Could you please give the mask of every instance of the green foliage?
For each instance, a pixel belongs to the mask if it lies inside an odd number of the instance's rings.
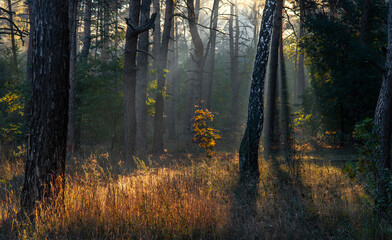
[[[214,119],[214,115],[208,110],[206,110],[200,109],[195,111],[194,123],[193,126],[194,130],[194,134],[193,141],[194,141],[201,147],[206,151],[208,159],[209,158],[211,158],[214,154],[214,147],[216,144],[215,140],[220,139],[219,131],[214,129],[210,127],[208,127],[208,122],[212,122]]]
[[[16,145],[20,145],[24,138],[27,128],[24,121],[24,111],[26,99],[28,99],[29,94],[28,87],[25,81],[25,77],[23,71],[23,62],[18,70],[12,66],[11,57],[11,53],[9,49],[1,50],[0,65],[0,143],[9,145],[11,144]]]
[[[339,6],[339,18],[333,18],[327,13],[317,13],[307,18],[306,22],[307,34],[301,41],[300,46],[306,57],[306,64],[310,72],[312,89],[306,93],[308,100],[304,103],[305,112],[312,113],[319,112],[321,120],[326,128],[346,134],[350,134],[356,123],[365,118],[372,116],[377,100],[378,92],[380,88],[382,73],[377,66],[383,66],[385,59],[381,47],[386,44],[385,25],[386,14],[385,2],[375,1],[370,20],[372,30],[369,42],[366,46],[359,41],[360,31],[361,1],[340,1]]]
[[[346,167],[346,171],[350,177],[350,178],[359,180],[363,184],[368,195],[368,203],[376,212],[381,213],[381,215],[391,223],[390,216],[392,216],[392,175],[390,169],[383,169],[382,172],[377,163],[381,156],[380,140],[376,132],[377,126],[374,126],[372,119],[367,118],[356,125],[353,134],[353,136],[356,141],[356,146],[360,155],[359,160],[356,164],[350,164]],[[387,196],[380,192],[379,185],[382,180],[386,184],[385,188]]]
[[[122,132],[123,114],[123,59],[113,59],[108,62],[103,62],[98,59],[90,59],[87,63],[82,61],[78,62],[77,69],[76,110],[76,124],[80,124],[82,140],[83,144],[92,146],[103,145],[107,146],[112,145],[117,138],[122,139],[117,136]]]

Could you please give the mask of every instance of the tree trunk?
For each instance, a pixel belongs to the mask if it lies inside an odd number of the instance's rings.
[[[203,76],[204,45],[199,34],[197,26],[199,9],[194,6],[194,0],[187,0],[187,4],[188,20],[192,41],[194,48],[194,54],[191,53],[191,64],[189,84],[190,84],[188,91],[187,112],[187,128],[189,131],[191,130],[194,106],[200,109],[202,102]],[[197,0],[196,5],[199,5]]]
[[[79,59],[82,65],[86,65],[90,51],[91,45],[91,16],[92,0],[86,0],[85,6],[84,19],[84,27],[83,38],[82,43],[83,41],[83,46],[79,56]],[[75,129],[73,147],[73,152],[76,153],[80,152],[81,146],[81,126],[82,116],[79,112],[79,114],[75,114]],[[80,107],[81,103],[81,99],[79,97],[75,96],[75,105]],[[79,89],[78,95],[82,94],[83,89]]]
[[[231,11],[229,23],[229,34],[230,56],[230,66],[231,88],[231,126],[232,130],[236,128],[238,108],[239,94],[239,86],[238,63],[239,39],[239,28],[238,13],[238,9],[236,6],[235,12],[233,7],[237,5],[237,1],[234,5],[231,5]],[[235,36],[234,33],[234,20],[236,25],[235,30]],[[233,19],[235,14],[235,20]]]
[[[215,29],[217,29],[218,25],[218,20],[219,0],[214,0],[213,4],[213,8],[211,18],[210,40],[210,50],[209,54],[207,67],[206,72],[207,70],[206,89],[206,107],[207,109],[211,109],[211,105],[212,85],[213,81],[215,72],[215,58],[216,38],[217,34]]]
[[[69,161],[73,158],[74,148],[73,149],[74,144],[75,122],[75,93],[76,79],[76,75],[77,43],[77,20],[78,0],[69,0],[69,18],[70,40],[70,61],[69,84],[69,98],[68,121],[68,126],[67,149],[67,160]]]
[[[16,77],[17,67],[18,69],[17,52],[17,48],[16,44],[14,31],[14,27],[13,22],[14,24],[13,15],[14,14],[12,11],[12,4],[11,0],[8,0],[8,4],[9,18],[10,22],[9,24],[11,39],[11,45],[12,57],[12,61],[13,77]]]
[[[109,33],[110,29],[109,30],[110,22],[110,7],[108,3],[104,3],[103,10],[103,17],[102,21],[103,23],[103,27],[104,28],[100,29],[104,31],[101,33],[102,39],[101,59],[101,60],[105,62],[108,61],[110,56],[109,57],[110,49],[109,47],[110,39]]]
[[[149,30],[140,34],[139,38],[138,47],[139,51],[137,60],[138,64],[137,80],[136,85],[136,136],[137,152],[140,157],[144,158],[147,153],[146,134],[146,124],[147,120],[146,115],[146,93],[148,77],[148,62],[149,40]],[[141,8],[141,17],[140,19],[141,23],[147,22],[149,18],[150,14],[150,10],[151,0],[143,0]]]
[[[264,146],[264,152],[265,158],[267,161],[270,157],[272,146],[274,142],[274,129],[275,117],[276,99],[278,68],[279,45],[281,36],[282,22],[282,14],[283,0],[277,0],[274,18],[273,32],[271,42],[271,46],[269,64],[269,73],[268,84],[266,110],[266,114],[265,131],[264,135],[265,139]]]
[[[162,39],[162,43],[160,48],[159,61],[158,77],[157,88],[156,100],[155,104],[154,127],[154,153],[163,153],[163,147],[164,123],[163,115],[164,113],[164,91],[166,79],[166,71],[165,73],[167,63],[168,47],[170,39],[171,27],[172,27],[173,11],[174,10],[173,6],[174,4],[173,0],[166,0],[165,20],[164,25]]]
[[[298,58],[298,62],[297,69],[298,70],[297,74],[297,89],[296,100],[299,105],[302,102],[300,98],[303,95],[305,91],[305,80],[304,59],[304,55],[300,54]],[[299,31],[299,39],[301,39],[304,35],[304,30],[305,12],[304,0],[300,0],[299,4],[300,8],[300,12]]]
[[[384,199],[382,200],[388,200],[387,186],[386,181],[386,173],[388,169],[391,169],[390,151],[391,137],[391,118],[392,96],[392,1],[389,1],[388,22],[388,47],[386,65],[386,69],[387,71],[384,75],[380,92],[376,108],[374,120],[374,124],[376,128],[376,132],[379,137],[380,141],[380,148],[381,152],[378,160],[379,176],[379,191]]]
[[[360,34],[360,39],[363,45],[367,45],[370,28],[370,19],[369,14],[372,2],[372,0],[363,0],[362,7],[361,25]]]
[[[289,159],[291,150],[290,139],[290,130],[289,126],[290,122],[290,112],[288,100],[287,77],[286,75],[285,64],[283,45],[283,37],[282,35],[283,29],[281,29],[280,40],[279,73],[280,73],[279,77],[280,81],[279,87],[280,103],[280,130],[282,138],[281,139],[282,148],[285,153],[286,161],[288,162],[292,159]]]
[[[258,157],[259,141],[263,126],[263,108],[264,82],[266,73],[266,69],[268,61],[269,49],[273,19],[276,1],[274,0],[267,0],[264,8],[259,39],[253,73],[251,89],[249,99],[248,116],[245,133],[244,134],[239,151],[240,179],[242,183],[253,183],[257,182],[259,175]]]
[[[66,158],[67,120],[68,120],[69,56],[68,1],[46,0],[35,0],[33,4],[32,12],[34,22],[32,32],[32,75],[31,122],[29,132],[27,156],[25,170],[25,176],[21,199],[21,205],[28,213],[32,213],[40,201],[52,202],[62,192]],[[57,27],[47,27],[55,24]]]
[[[138,35],[132,35],[132,30],[129,26],[127,27],[124,60],[124,105],[124,145],[125,161],[130,161],[132,164],[133,162],[131,158],[135,153],[136,147],[136,111],[135,107],[136,75],[136,65],[137,45]],[[130,4],[129,23],[133,26],[139,26],[140,4],[140,0],[130,0]]]
[[[174,41],[177,41],[175,34],[174,28],[178,26],[175,23],[175,19],[173,19],[173,24],[175,24],[171,29],[171,35],[169,44],[168,61],[168,82],[167,93],[170,98],[167,102],[167,122],[168,138],[173,141],[176,137],[176,113],[175,109],[176,105],[175,103],[176,97],[176,90],[177,82],[176,80],[178,60],[177,55],[178,49],[175,49]]]

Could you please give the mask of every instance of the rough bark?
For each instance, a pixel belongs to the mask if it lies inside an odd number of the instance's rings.
[[[259,142],[263,126],[263,109],[264,83],[268,59],[273,17],[276,1],[274,0],[267,0],[264,8],[256,56],[252,78],[252,82],[249,100],[248,115],[245,133],[244,134],[239,151],[240,178],[241,182],[248,183],[256,183],[259,177],[258,153],[259,147]]]
[[[35,0],[33,4],[32,12],[34,22],[32,32],[32,87],[31,110],[31,123],[29,132],[24,184],[21,196],[21,205],[28,213],[32,213],[40,201],[52,201],[62,192],[66,158],[66,148],[68,111],[69,67],[69,45],[68,12],[68,1],[46,0]]]
[[[139,156],[143,158],[147,154],[146,133],[147,129],[146,128],[146,97],[147,99],[146,93],[148,78],[148,62],[149,40],[149,30],[140,34],[139,38],[138,47],[139,50],[137,59],[138,67],[136,87],[136,136],[137,152]],[[150,14],[150,10],[151,0],[143,0],[141,8],[141,15],[140,19],[141,23],[147,22],[149,18]]]
[[[126,33],[126,38],[124,58],[124,127],[124,145],[125,161],[130,161],[132,164],[133,162],[131,158],[135,153],[136,147],[136,111],[135,107],[136,75],[136,65],[137,45],[138,35],[132,35],[132,28],[128,25]],[[139,26],[140,4],[140,0],[130,0],[130,8],[128,24],[132,26]]]
[[[71,160],[73,158],[74,148],[75,119],[75,103],[76,71],[77,49],[77,20],[78,0],[69,0],[69,18],[70,40],[70,61],[69,84],[69,98],[68,121],[68,126],[67,149],[67,161]]]
[[[168,49],[172,24],[174,5],[174,0],[166,0],[165,19],[159,56],[159,64],[158,75],[157,90],[155,106],[154,125],[154,153],[162,153],[164,145],[163,146],[164,125],[164,121],[163,117],[164,111],[164,95],[166,80],[166,72],[165,72],[167,64]]]
[[[380,157],[376,160],[378,160],[379,177],[379,191],[386,200],[388,197],[386,186],[386,173],[388,169],[391,169],[390,148],[391,140],[391,118],[392,96],[392,1],[389,1],[388,22],[388,46],[386,64],[386,69],[387,71],[384,75],[380,92],[376,108],[374,120],[374,124],[376,127],[376,132],[379,137],[380,141],[380,151],[381,149]]]
[[[207,72],[206,85],[206,105],[205,105],[207,109],[211,109],[211,103],[212,87],[215,71],[215,64],[216,40],[217,32],[213,29],[217,29],[218,25],[218,20],[219,0],[214,0],[211,18],[210,33],[210,47],[207,67],[206,72]]]
[[[279,45],[281,37],[282,21],[282,14],[283,0],[277,0],[274,18],[273,32],[271,42],[270,56],[269,63],[269,72],[268,85],[266,104],[266,115],[264,139],[264,152],[265,158],[267,161],[270,157],[272,146],[274,142],[275,115],[277,86],[278,74]]]

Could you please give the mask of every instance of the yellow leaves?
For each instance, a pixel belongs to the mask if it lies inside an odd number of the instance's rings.
[[[14,92],[8,92],[4,97],[0,98],[0,103],[4,103],[9,106],[7,106],[7,112],[11,113],[16,112],[21,116],[23,116],[24,112],[23,111],[24,107],[24,103],[21,102],[21,95],[19,95]]]
[[[199,109],[195,111],[194,123],[193,125],[195,133],[193,140],[201,147],[206,151],[208,157],[212,157],[213,153],[213,148],[216,144],[216,140],[221,138],[220,134],[219,136],[219,131],[207,126],[207,121],[212,122],[214,118],[214,115],[208,110]]]

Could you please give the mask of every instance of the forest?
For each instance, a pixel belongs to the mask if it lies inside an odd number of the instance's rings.
[[[0,0],[0,239],[344,239],[392,239],[392,174],[391,151],[392,123],[392,1],[380,0],[56,0]]]

